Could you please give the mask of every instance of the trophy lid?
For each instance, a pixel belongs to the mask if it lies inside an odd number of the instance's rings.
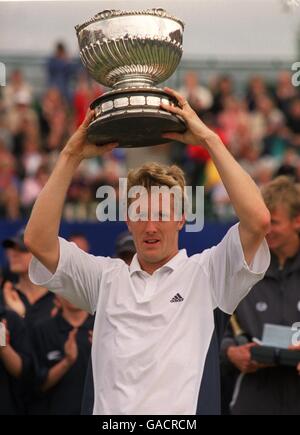
[[[77,34],[84,28],[90,24],[98,21],[105,20],[116,17],[126,16],[141,15],[150,15],[173,20],[180,24],[184,30],[184,22],[178,18],[170,14],[162,8],[151,8],[153,9],[127,11],[123,10],[104,10],[98,13],[93,17],[81,24],[74,26]]]

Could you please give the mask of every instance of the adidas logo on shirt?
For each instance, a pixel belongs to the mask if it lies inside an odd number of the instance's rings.
[[[170,301],[171,303],[178,302],[182,302],[184,299],[178,292]]]

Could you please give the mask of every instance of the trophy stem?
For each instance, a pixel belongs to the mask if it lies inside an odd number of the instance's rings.
[[[129,74],[127,75],[123,75],[122,78],[113,85],[113,89],[115,90],[119,89],[134,88],[149,88],[154,86],[154,82],[153,78],[149,75],[133,74]]]

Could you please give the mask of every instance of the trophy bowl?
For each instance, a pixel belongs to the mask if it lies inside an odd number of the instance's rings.
[[[91,76],[98,82],[107,87],[111,87],[112,91],[107,92],[92,102],[91,107],[95,112],[95,116],[88,129],[88,140],[99,145],[111,142],[118,142],[120,147],[134,147],[147,146],[165,143],[170,141],[160,136],[167,131],[176,131],[181,132],[185,130],[185,125],[182,119],[161,108],[161,102],[177,106],[177,100],[154,85],[164,81],[172,75],[179,63],[182,55],[182,42],[184,25],[179,19],[170,15],[164,9],[151,9],[143,11],[130,11],[108,10],[102,11],[86,22],[75,27],[79,43],[81,60]]]

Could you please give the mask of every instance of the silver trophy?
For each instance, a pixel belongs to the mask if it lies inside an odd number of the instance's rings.
[[[81,60],[93,78],[98,82],[107,87],[112,87],[112,90],[93,101],[90,107],[95,110],[95,116],[88,129],[88,141],[102,145],[109,142],[118,142],[121,147],[137,147],[161,144],[170,140],[160,137],[165,132],[174,131],[181,132],[185,130],[185,125],[182,119],[162,109],[161,102],[177,106],[177,101],[155,85],[168,79],[175,70],[178,65],[182,55],[182,43],[184,24],[178,19],[170,15],[163,9],[151,9],[143,11],[131,11],[109,10],[102,11],[86,22],[75,27],[79,43]]]

